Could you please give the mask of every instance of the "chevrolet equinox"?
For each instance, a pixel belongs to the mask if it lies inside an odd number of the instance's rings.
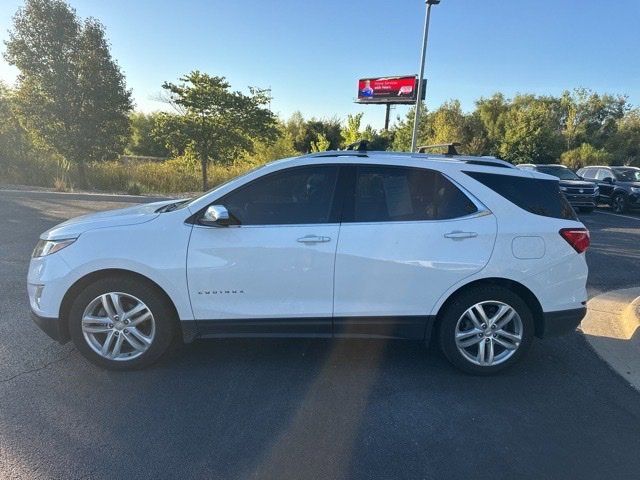
[[[193,199],[155,203],[82,216],[63,223],[42,234],[32,256],[28,276],[28,289],[34,321],[50,336],[63,343],[70,339],[86,358],[102,367],[119,370],[140,368],[158,360],[174,340],[190,342],[197,338],[244,337],[345,337],[418,340],[426,344],[437,342],[450,363],[469,373],[490,375],[515,363],[526,353],[534,337],[547,337],[573,331],[585,314],[587,268],[585,257],[590,235],[560,191],[557,178],[533,171],[524,171],[496,158],[383,152],[333,151],[281,160],[265,165]]]

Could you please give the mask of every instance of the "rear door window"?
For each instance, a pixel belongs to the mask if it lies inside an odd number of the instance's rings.
[[[606,178],[611,178],[614,176],[613,175],[609,170],[605,169],[598,169],[597,173],[595,178],[598,180],[603,180]]]
[[[587,179],[595,179],[596,170],[594,169],[584,169],[580,171],[579,170],[578,174]]]
[[[438,172],[426,169],[405,167],[383,166],[357,166],[356,170],[355,189],[351,208],[346,208],[344,222],[381,222],[438,220],[462,217],[477,212],[477,207],[455,184]]]
[[[576,216],[574,211],[559,189],[559,182],[555,180],[547,180],[480,172],[463,172],[478,181],[519,207],[531,213],[549,217],[575,220]]]

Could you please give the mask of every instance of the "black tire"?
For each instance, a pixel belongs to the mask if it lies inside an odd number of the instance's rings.
[[[457,368],[467,373],[477,375],[491,375],[510,367],[519,361],[526,353],[530,347],[534,333],[534,321],[532,312],[523,299],[511,290],[498,286],[488,285],[471,287],[457,295],[446,307],[444,312],[439,316],[438,331],[438,336],[441,349],[446,358]],[[479,302],[494,301],[503,303],[513,308],[521,320],[522,326],[522,338],[518,346],[509,357],[499,363],[492,365],[477,365],[465,357],[458,348],[455,338],[458,322],[467,310]],[[493,343],[492,339],[482,339],[485,341]],[[496,348],[503,349],[496,344]]]
[[[154,285],[136,278],[124,275],[119,275],[100,279],[86,286],[76,298],[71,307],[68,320],[70,336],[76,347],[89,361],[103,368],[120,371],[140,369],[149,366],[155,362],[168,350],[176,336],[178,322],[173,307],[162,292]],[[152,313],[155,324],[155,332],[151,343],[145,352],[136,358],[124,360],[113,360],[105,358],[93,350],[84,336],[82,328],[82,318],[85,310],[93,300],[101,295],[110,292],[120,292],[135,297],[144,303]]]
[[[594,207],[579,207],[579,211],[583,213],[591,213],[594,211]]]
[[[617,193],[612,199],[611,204],[612,209],[618,214],[622,214],[626,213],[627,209],[627,200],[625,195],[621,193]]]

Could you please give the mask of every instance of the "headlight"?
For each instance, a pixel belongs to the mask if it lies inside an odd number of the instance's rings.
[[[560,191],[566,192],[567,191],[567,187],[561,186],[559,187]]]
[[[636,194],[640,194],[640,187],[631,187],[631,192]]]
[[[54,253],[68,246],[77,240],[74,237],[73,239],[51,240],[39,240],[32,254],[32,258],[41,257],[49,255]]]

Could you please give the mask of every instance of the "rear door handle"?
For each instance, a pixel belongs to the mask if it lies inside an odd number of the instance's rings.
[[[297,239],[297,242],[302,243],[308,244],[329,242],[331,239],[330,237],[313,235],[307,235],[305,236]]]
[[[479,235],[475,232],[474,232],[452,231],[448,233],[444,234],[444,237],[449,238],[455,240],[459,240],[477,237]]]

